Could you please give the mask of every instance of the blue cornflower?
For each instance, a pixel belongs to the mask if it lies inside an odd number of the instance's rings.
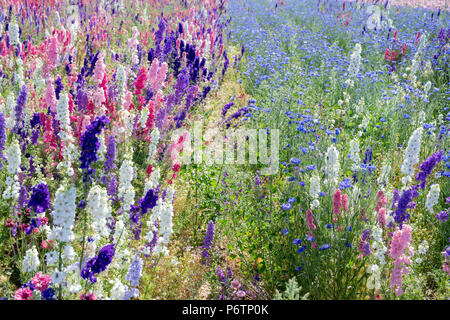
[[[339,190],[340,189],[350,188],[352,186],[351,181],[349,178],[344,178],[342,182],[340,182],[339,186]]]
[[[296,200],[296,198],[292,197],[290,199],[289,197],[288,203],[294,203]]]
[[[288,229],[284,228],[286,229],[282,229],[281,232],[283,235],[287,235],[288,233]]]
[[[297,158],[291,158],[290,162],[293,164],[297,165],[301,163],[301,160]]]
[[[304,246],[300,247],[297,251],[297,253],[301,253],[305,251],[306,250],[306,246]]]
[[[334,226],[331,224],[327,224],[326,227],[328,229],[330,229]]]
[[[297,271],[301,271],[302,267],[303,266],[298,266],[298,268],[297,266],[295,270]]]
[[[292,208],[292,205],[290,203],[286,203],[282,205],[282,209],[284,210],[288,210]]]
[[[293,242],[293,244],[298,244],[299,246],[302,242],[302,239],[294,239]]]
[[[315,238],[311,236],[307,236],[307,240],[311,242],[312,242],[316,239]]]

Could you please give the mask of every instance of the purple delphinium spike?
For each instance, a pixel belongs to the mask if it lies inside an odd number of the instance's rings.
[[[210,255],[208,251],[212,246],[213,245],[215,230],[214,231],[215,226],[213,222],[214,221],[210,221],[207,227],[207,230],[206,235],[204,240],[203,245],[201,248],[203,249],[202,254],[205,258],[209,257]]]
[[[420,189],[424,189],[426,185],[426,179],[431,173],[436,164],[442,160],[443,152],[443,150],[439,150],[441,151],[437,152],[426,159],[419,167],[420,171],[416,176],[416,180],[420,181]]]

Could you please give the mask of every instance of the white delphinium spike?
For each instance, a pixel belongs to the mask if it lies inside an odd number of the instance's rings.
[[[361,50],[362,50],[361,46],[358,42],[355,46],[353,51],[350,57],[350,62],[348,72],[348,84],[353,85],[354,82],[353,82],[357,75],[359,71],[361,62]]]
[[[118,195],[119,199],[123,199],[122,202],[123,211],[127,212],[130,210],[131,206],[134,202],[135,192],[134,188],[131,182],[133,181],[134,175],[133,162],[129,159],[125,159],[122,163],[119,173],[119,184]]]
[[[21,152],[20,147],[18,141],[14,139],[9,146],[6,153],[7,165],[6,170],[7,168],[8,175],[5,180],[6,187],[3,192],[3,199],[10,199],[17,200],[19,197],[20,185],[16,174],[20,172],[21,156]]]
[[[425,206],[429,212],[433,214],[434,212],[434,208],[433,208],[437,203],[439,200],[440,191],[440,187],[439,184],[432,184],[430,188],[429,193],[428,193]]]
[[[378,184],[382,185],[383,184],[388,184],[389,182],[389,176],[392,168],[388,161],[384,161],[383,165],[382,166],[381,173],[377,180]]]
[[[151,134],[151,142],[149,146],[148,161],[152,164],[156,155],[158,143],[159,143],[160,135],[159,129],[155,127],[152,131]]]
[[[14,46],[20,44],[19,31],[19,27],[17,23],[15,18],[13,18],[9,25],[8,29],[9,37],[9,42],[11,46]]]
[[[414,173],[414,167],[419,161],[419,156],[421,144],[421,139],[423,130],[422,127],[418,127],[413,133],[408,141],[408,145],[405,151],[404,160],[401,166],[401,172],[407,176],[402,178],[403,184],[406,185],[411,181],[411,177]]]
[[[40,264],[38,253],[38,252],[35,246],[31,247],[33,248],[27,250],[25,255],[23,259],[23,263],[22,270],[24,272],[32,272],[37,271],[38,268]]]
[[[108,197],[107,193],[105,189],[95,184],[90,190],[87,199],[87,205],[88,211],[92,216],[92,226],[94,230],[94,240],[97,241],[102,237],[107,237],[110,232],[107,226],[107,220],[111,215],[111,208],[109,204]]]
[[[357,139],[352,139],[350,142],[350,152],[349,156],[353,163],[352,164],[351,170],[354,171],[358,171],[360,168],[361,159],[359,154],[360,150],[359,140]]]
[[[61,185],[57,190],[55,196],[54,206],[54,210],[52,211],[53,223],[54,226],[50,235],[49,236],[49,240],[56,240],[62,242],[69,242],[74,240],[75,236],[73,230],[76,212],[76,189],[73,185],[69,186]]]
[[[327,176],[328,182],[331,186],[333,186],[337,184],[340,166],[339,161],[339,153],[333,143],[328,149],[325,158],[325,172]]]
[[[381,287],[380,277],[381,273],[379,266],[375,264],[373,264],[373,265],[369,267],[367,271],[370,275],[367,280],[367,287],[369,290],[378,289]]]
[[[319,201],[318,199],[320,191],[320,179],[318,175],[314,174],[313,174],[310,179],[310,184],[309,193],[311,197],[313,200],[311,203],[311,209],[313,209],[319,206]]]
[[[15,118],[14,111],[16,102],[16,98],[14,95],[14,93],[10,92],[6,100],[5,108],[6,114],[5,112],[5,117],[8,117],[6,123],[6,127],[11,130],[15,125]]]

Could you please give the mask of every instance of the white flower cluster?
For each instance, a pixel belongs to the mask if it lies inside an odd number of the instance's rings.
[[[413,80],[414,83],[416,78],[416,77],[421,61],[420,61],[422,56],[423,50],[425,47],[427,41],[427,37],[426,34],[423,34],[420,39],[418,48],[417,49],[413,59],[412,62],[411,68],[410,75]]]
[[[377,225],[375,225],[372,229],[372,233],[373,241],[371,244],[372,248],[374,251],[374,257],[378,260],[380,265],[382,265],[382,266],[386,264],[385,257],[387,250],[386,246],[384,245],[384,241],[382,237],[382,229]]]
[[[67,140],[66,133],[71,130],[70,125],[70,124],[69,101],[67,93],[61,93],[58,101],[56,107],[56,113],[57,119],[60,123],[60,128],[62,129],[59,134],[60,138],[65,141]]]
[[[381,287],[381,283],[380,279],[381,271],[378,265],[376,264],[374,264],[368,268],[367,272],[372,275],[368,277],[366,285],[369,290],[378,289]]]
[[[6,127],[11,130],[15,125],[15,118],[14,113],[15,103],[16,97],[15,99],[14,93],[11,92],[8,96],[6,100],[6,103],[5,118],[8,114],[9,116],[6,121]]]
[[[417,255],[422,255],[422,256],[426,254],[429,248],[429,245],[427,241],[425,240],[424,240],[419,244],[417,252],[419,254]],[[424,261],[423,260],[420,256],[415,259],[415,263],[420,264]]]
[[[139,59],[137,50],[137,46],[139,43],[138,36],[139,38],[139,32],[136,26],[133,26],[132,31],[133,35],[131,36],[133,37],[128,40],[128,47],[131,52],[131,62],[134,66],[135,65],[139,63]]]
[[[360,169],[360,165],[361,161],[359,153],[360,149],[359,140],[357,139],[352,139],[350,142],[350,152],[349,156],[353,163],[352,162],[351,170],[353,171],[357,171]]]
[[[45,81],[42,77],[42,70],[43,64],[41,59],[39,58],[37,58],[35,64],[37,65],[36,66],[33,73],[33,80],[35,85],[36,91],[40,92],[45,86],[46,82]]]
[[[53,222],[54,226],[49,236],[49,240],[56,240],[62,242],[68,242],[73,241],[75,237],[73,232],[73,228],[76,212],[76,188],[72,185],[71,187],[62,185],[58,189],[55,194],[54,209],[52,212]]]
[[[105,189],[95,184],[91,189],[88,195],[87,200],[87,206],[88,210],[92,216],[92,226],[95,232],[93,237],[95,242],[101,238],[109,236],[109,230],[107,226],[107,220],[111,215],[111,208],[109,204],[108,199],[107,193]]]
[[[125,68],[121,65],[119,65],[116,72],[117,87],[118,91],[118,95],[121,99],[123,96],[124,92],[124,88],[126,88],[127,76],[127,74]]]
[[[119,184],[118,195],[119,199],[123,199],[122,202],[123,206],[123,210],[128,212],[131,206],[134,202],[135,192],[133,185],[131,183],[134,177],[133,162],[129,159],[125,159],[122,163],[119,173]]]
[[[20,88],[24,85],[25,85],[24,79],[24,75],[23,62],[21,59],[16,59],[16,71],[14,75],[15,79],[18,84]]]
[[[327,176],[329,185],[333,186],[337,184],[340,166],[339,161],[339,153],[333,143],[328,149],[325,158],[325,172]]]
[[[38,253],[38,252],[35,246],[31,247],[33,248],[27,250],[25,255],[23,259],[23,263],[22,270],[24,272],[32,272],[37,271],[38,268],[40,264]]]
[[[160,135],[159,129],[155,127],[152,131],[151,134],[151,142],[149,146],[148,162],[153,163],[154,159],[156,155],[158,143],[159,143]]]
[[[361,46],[358,42],[355,46],[353,51],[350,57],[350,63],[348,71],[348,75],[349,79],[354,79],[357,75],[359,71],[361,62],[361,50],[362,50]]]
[[[404,160],[403,164],[401,166],[401,172],[408,176],[402,179],[404,186],[411,180],[410,176],[414,174],[414,167],[419,161],[419,155],[421,144],[421,139],[423,130],[422,127],[418,127],[413,133],[408,141],[408,145],[405,151]]]
[[[320,179],[318,175],[317,174],[313,174],[310,179],[310,184],[309,193],[311,197],[313,200],[311,204],[311,209],[313,209],[319,206],[319,201],[318,199],[320,191]]]
[[[151,174],[149,179],[146,180],[144,188],[144,194],[146,194],[149,189],[151,189],[155,188],[159,185],[160,175],[160,169],[158,168],[154,168]]]
[[[427,100],[428,98],[428,94],[431,88],[431,82],[429,81],[425,84],[424,89],[424,93],[423,100]]]
[[[434,213],[434,209],[433,208],[437,203],[439,199],[440,192],[440,188],[439,184],[432,184],[430,188],[429,193],[428,193],[425,206],[430,213]]]
[[[11,46],[14,46],[20,44],[19,31],[19,27],[15,19],[9,25],[8,29],[9,37],[9,41]]]
[[[77,154],[76,147],[73,142],[72,130],[70,124],[69,101],[67,93],[61,93],[60,98],[57,103],[56,108],[57,118],[60,123],[61,130],[58,134],[62,141],[64,141],[63,158],[64,160],[58,164],[57,168],[60,170],[66,169],[68,176],[73,176],[75,172],[72,167],[72,161],[77,158]]]
[[[98,138],[99,138],[100,145],[98,150],[97,153],[98,161],[102,161],[101,162],[105,161],[105,156],[107,149],[105,141],[105,136],[103,131],[99,136]]]
[[[110,297],[111,300],[124,300],[126,296],[126,292],[128,291],[128,287],[121,282],[120,279],[117,278],[109,282],[113,285],[112,286],[110,293],[111,296]]]
[[[149,113],[149,110],[147,106],[144,106],[141,111],[140,117],[138,123],[139,124],[141,128],[145,129]]]
[[[382,185],[383,184],[388,184],[389,180],[389,176],[392,168],[388,162],[389,161],[384,161],[383,165],[382,166],[381,173],[377,180],[378,184]]]
[[[16,175],[16,173],[20,172],[21,156],[21,152],[19,144],[17,140],[13,140],[11,144],[10,144],[6,153],[7,163],[7,169],[8,175],[5,181],[6,187],[3,192],[3,196],[4,200],[9,199],[17,200],[19,197],[20,185]]]
[[[152,209],[151,221],[153,222],[157,219],[159,219],[159,224],[158,241],[153,253],[156,254],[162,253],[166,255],[168,254],[167,245],[170,239],[173,227],[172,219],[173,215],[173,201],[174,191],[170,186],[166,191],[166,195],[163,201],[161,196],[157,202],[156,206]]]

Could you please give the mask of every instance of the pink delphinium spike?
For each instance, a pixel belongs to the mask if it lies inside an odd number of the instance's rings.
[[[341,200],[342,194],[340,190],[338,189],[337,189],[334,194],[333,199],[333,213],[335,214],[339,214],[340,212],[341,204]]]
[[[95,65],[94,71],[93,78],[97,85],[101,85],[100,84],[103,80],[104,76],[106,72],[106,67],[104,63],[104,56],[102,52],[101,52],[98,57],[98,59]]]
[[[54,81],[52,77],[49,77],[46,82],[47,87],[46,90],[46,94],[45,99],[48,107],[50,107],[50,109],[52,112],[56,112],[56,107],[57,101],[53,84]]]
[[[310,230],[315,230],[316,228],[315,224],[314,223],[314,218],[312,214],[312,211],[308,209],[306,212],[306,219],[308,226]]]
[[[57,66],[59,57],[59,43],[56,37],[54,36],[55,37],[51,37],[48,43],[47,48],[47,56],[46,63],[44,67],[46,72],[51,72]]]

